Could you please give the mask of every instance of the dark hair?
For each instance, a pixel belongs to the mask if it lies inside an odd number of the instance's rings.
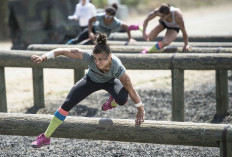
[[[160,6],[158,11],[160,11],[158,12],[166,15],[170,13],[170,5],[168,4],[161,4],[161,6]]]
[[[106,53],[106,54],[108,57],[110,53],[111,55],[111,51],[109,45],[107,43],[107,38],[105,34],[101,33],[100,32],[97,36],[95,43],[96,44],[93,51],[94,54]]]
[[[118,6],[116,3],[113,3],[112,6],[107,7],[105,11],[105,12],[111,14],[109,15],[115,16],[116,12],[117,12]]]

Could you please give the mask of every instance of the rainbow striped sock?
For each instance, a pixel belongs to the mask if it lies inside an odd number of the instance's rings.
[[[47,138],[49,138],[59,125],[63,123],[63,122],[67,116],[68,115],[68,111],[63,110],[61,107],[55,112],[55,113],[47,129],[44,134]]]
[[[64,44],[69,45],[73,44],[72,41],[73,43],[73,39],[70,39],[69,41]]]
[[[153,46],[151,46],[153,47],[149,49],[148,52],[149,53],[153,53],[158,51],[162,49],[162,44],[163,43],[159,42],[157,43]]]

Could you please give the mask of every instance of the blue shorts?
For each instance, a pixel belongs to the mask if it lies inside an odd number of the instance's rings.
[[[175,27],[169,27],[160,19],[159,18],[159,23],[163,25],[165,29],[166,28],[169,29],[174,29],[178,34],[180,29]]]

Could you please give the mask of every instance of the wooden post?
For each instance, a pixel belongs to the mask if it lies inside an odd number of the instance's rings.
[[[0,67],[0,112],[7,112],[7,107],[6,92],[5,78],[5,74],[4,67]]]
[[[80,80],[85,74],[85,69],[74,69],[74,84]]]
[[[39,108],[45,107],[44,106],[44,89],[43,74],[43,68],[32,68],[33,74],[33,86],[34,102],[34,107]]]
[[[230,137],[231,139],[232,131],[231,133],[232,129],[232,127],[229,123],[228,125],[224,127],[224,129],[222,133],[222,140],[221,140],[219,145],[220,147],[220,157],[232,157],[232,143]]]
[[[184,121],[184,70],[176,69],[172,69],[172,121]]]
[[[232,157],[232,142],[227,142],[227,157]]]
[[[228,106],[228,74],[227,70],[216,70],[216,116],[225,116],[227,114]]]
[[[220,157],[232,157],[232,142],[226,142],[226,145],[224,145],[221,141],[220,143]],[[226,146],[226,150],[225,148]]]

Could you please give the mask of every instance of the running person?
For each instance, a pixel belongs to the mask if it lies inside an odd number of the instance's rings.
[[[186,31],[182,14],[180,9],[174,7],[167,4],[162,4],[161,6],[157,8],[147,16],[148,17],[144,20],[143,27],[143,36],[146,41],[154,40],[158,35],[161,32],[166,29],[167,29],[166,33],[162,41],[158,42],[152,47],[150,49],[146,49],[146,48],[141,52],[144,53],[152,53],[157,52],[167,46],[176,39],[177,36],[179,32],[180,29],[182,33],[184,41],[183,51],[189,51],[188,38],[187,32]],[[146,29],[148,24],[150,20],[154,19],[156,17],[160,17],[159,22],[159,23],[149,34],[149,36],[146,32]],[[140,27],[137,25],[133,25],[129,26],[130,30],[138,30]]]
[[[72,16],[68,16],[68,19],[71,20],[79,20],[79,24],[81,31],[82,31],[88,27],[88,23],[89,19],[96,15],[97,12],[95,6],[93,4],[88,1],[90,0],[79,0],[79,3],[77,4],[76,5],[74,14]]]
[[[106,36],[103,34],[99,34],[97,38],[97,43],[94,48],[92,54],[76,48],[70,49],[66,48],[60,49],[62,48],[55,49],[42,56],[33,55],[31,58],[34,62],[39,63],[51,58],[54,58],[61,55],[76,59],[80,59],[87,63],[89,68],[87,74],[73,86],[64,102],[61,107],[57,109],[45,133],[39,135],[35,141],[31,145],[32,147],[39,148],[45,145],[50,145],[50,138],[52,134],[55,130],[65,119],[69,112],[73,107],[92,93],[99,90],[103,89],[111,94],[109,98],[102,106],[102,110],[105,111],[115,108],[118,105],[122,106],[126,104],[128,99],[128,93],[138,110],[135,121],[138,126],[144,121],[144,106],[139,96],[136,91],[133,87],[130,78],[126,72],[125,68],[122,64],[119,58],[112,54],[109,45],[105,42],[107,42]]]
[[[112,6],[106,8],[105,13],[100,13],[90,19],[88,24],[88,28],[84,29],[76,38],[70,40],[65,44],[77,44],[89,38],[93,41],[95,40],[95,36],[97,32],[105,33],[108,37],[111,33],[116,32],[117,32],[122,29],[126,30],[128,35],[128,40],[129,42],[132,40],[130,32],[128,29],[128,25],[123,22],[117,18],[115,17],[117,9],[117,4],[113,4]],[[94,42],[90,42],[89,45],[90,43],[92,44]]]

